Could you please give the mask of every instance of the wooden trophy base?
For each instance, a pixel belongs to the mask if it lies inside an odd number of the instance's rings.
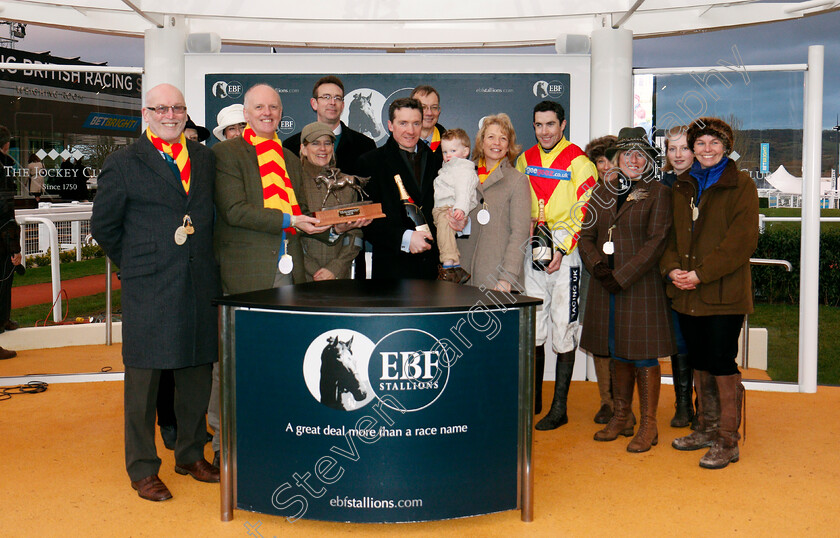
[[[355,221],[361,219],[373,219],[382,218],[386,216],[382,211],[381,203],[361,202],[357,202],[332,207],[319,211],[314,212],[314,217],[320,220],[319,225],[332,225],[342,223]]]

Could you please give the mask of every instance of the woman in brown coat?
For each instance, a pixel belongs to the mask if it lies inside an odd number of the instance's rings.
[[[313,212],[327,207],[359,201],[358,193],[349,186],[336,190],[324,201],[328,191],[325,182],[316,182],[315,177],[328,175],[335,167],[334,144],[335,136],[330,127],[322,123],[314,122],[304,127],[301,133],[301,145],[300,152],[302,171],[302,191],[299,195]],[[343,223],[333,226],[328,237],[321,233],[318,237],[302,234],[300,240],[302,245],[306,282],[350,278],[351,266],[362,245],[362,232],[359,228],[370,223],[370,220],[361,219],[350,223]],[[339,179],[346,174],[338,173]]]
[[[729,125],[717,118],[696,119],[687,132],[688,145],[694,150],[695,162],[689,170],[679,175],[673,187],[674,226],[666,252],[660,263],[662,274],[670,280],[667,291],[679,316],[680,327],[687,344],[690,363],[694,371],[695,390],[698,395],[697,430],[673,441],[672,446],[680,451],[712,447],[700,460],[700,466],[713,469],[722,468],[739,459],[738,447],[741,405],[744,390],[736,361],[739,337],[745,314],[752,312],[753,302],[749,259],[758,244],[758,199],[756,185],[746,173],[738,171],[736,163],[727,157],[733,146],[733,132]]]
[[[665,248],[672,221],[671,196],[669,189],[658,183],[654,175],[655,150],[649,145],[643,128],[622,128],[616,146],[606,151],[617,167],[594,188],[587,210],[579,244],[580,254],[593,278],[588,291],[587,306],[580,346],[598,357],[611,357],[614,414],[604,429],[595,434],[595,441],[613,441],[620,435],[632,436],[635,421],[630,408],[635,383],[639,386],[641,424],[637,434],[627,447],[629,452],[645,452],[658,442],[656,416],[660,387],[660,367],[657,358],[671,355],[675,350],[671,332],[670,315],[658,263]]]
[[[523,290],[522,276],[525,247],[530,237],[530,220],[531,202],[528,178],[512,166],[521,149],[516,143],[516,137],[511,121],[505,113],[486,117],[476,137],[473,158],[477,162],[480,182],[477,188],[479,204],[469,215],[470,229],[469,236],[459,238],[457,242],[462,259],[462,266],[472,275],[467,284],[506,292]]]

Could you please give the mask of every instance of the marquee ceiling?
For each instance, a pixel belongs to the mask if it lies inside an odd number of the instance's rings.
[[[738,0],[715,0],[704,2],[684,0],[326,0],[71,0],[59,3],[47,0],[0,0],[0,19],[78,30],[135,36],[142,36],[146,29],[163,26],[165,16],[183,16],[190,33],[214,32],[227,44],[378,49],[426,49],[552,45],[560,34],[590,34],[593,29],[610,26],[628,28],[637,37],[652,37],[786,20],[840,9],[840,0],[774,1]]]

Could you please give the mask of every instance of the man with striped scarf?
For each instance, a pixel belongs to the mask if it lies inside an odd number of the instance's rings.
[[[217,214],[214,239],[217,259],[220,265],[222,289],[225,294],[235,294],[281,286],[305,281],[303,254],[298,233],[323,233],[330,227],[317,225],[318,220],[308,216],[305,200],[298,200],[295,192],[301,192],[301,165],[294,153],[284,150],[276,131],[282,116],[282,104],[278,91],[266,84],[256,84],[245,93],[243,114],[247,123],[242,135],[216,144],[212,148],[216,155],[216,180],[215,199]],[[213,372],[213,383],[208,412],[208,420],[215,433],[212,443],[215,454],[214,464],[219,462],[219,373],[217,364]]]
[[[329,228],[317,226],[317,219],[307,216],[308,210],[297,198],[295,193],[300,191],[301,166],[298,158],[291,152],[285,151],[276,133],[282,114],[282,104],[278,91],[266,84],[256,84],[245,93],[243,111],[247,124],[242,136],[216,144],[212,148],[216,155],[217,176],[215,201],[217,210],[215,243],[224,293],[231,294],[270,288],[304,281],[302,252],[297,233],[321,233]]]

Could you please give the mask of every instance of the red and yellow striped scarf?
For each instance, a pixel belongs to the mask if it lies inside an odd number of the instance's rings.
[[[259,137],[248,124],[243,132],[244,140],[255,147],[257,155],[260,174],[262,183],[265,208],[278,209],[285,213],[300,216],[301,212],[292,185],[287,172],[282,145],[276,134],[270,139]],[[290,227],[285,230],[289,233],[295,233],[294,228]]]
[[[499,165],[501,161],[497,162],[492,168],[491,170],[487,170],[485,162],[483,158],[479,160],[479,165],[477,170],[477,174],[482,185],[487,178]]]
[[[179,169],[182,183],[187,194],[189,194],[190,186],[190,175],[191,170],[190,161],[186,145],[186,140],[183,132],[180,136],[179,142],[170,144],[152,133],[151,129],[147,128],[147,136],[156,149],[166,154],[172,158]]]

